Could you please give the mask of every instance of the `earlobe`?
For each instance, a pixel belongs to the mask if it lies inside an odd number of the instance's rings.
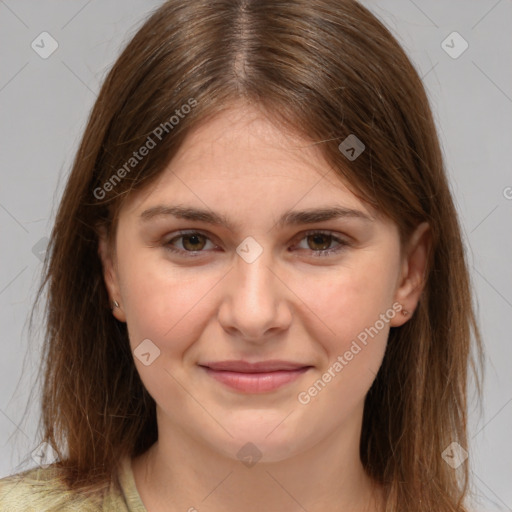
[[[431,236],[430,227],[427,222],[419,224],[411,236],[405,250],[398,286],[395,293],[395,301],[401,305],[401,314],[395,316],[391,323],[393,327],[401,326],[412,317],[424,288],[426,280],[426,275],[428,270],[429,256],[431,245]]]
[[[102,264],[104,281],[107,291],[109,297],[112,314],[120,321],[125,322],[126,318],[121,303],[121,297],[119,287],[118,279],[111,251],[108,242],[108,238],[104,227],[100,227],[98,235],[98,254]]]

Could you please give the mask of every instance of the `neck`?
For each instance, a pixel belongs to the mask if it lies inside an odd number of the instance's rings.
[[[203,509],[212,512],[241,510],[245,512],[276,511],[318,512],[328,510],[358,512],[377,512],[382,502],[382,490],[366,474],[359,458],[360,423],[346,426],[343,432],[334,432],[320,443],[278,462],[257,462],[252,466],[248,458],[245,464],[239,460],[224,455],[200,439],[193,438],[186,432],[181,431],[167,419],[159,417],[159,439],[145,454],[133,460],[133,469],[136,485],[148,512],[173,511],[198,512]]]

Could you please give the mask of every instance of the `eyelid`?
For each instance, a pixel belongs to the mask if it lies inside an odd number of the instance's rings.
[[[311,229],[300,233],[294,238],[299,241],[308,236],[316,234],[323,234],[331,237],[335,240],[342,242],[349,243],[348,239],[348,235],[344,235],[335,231],[326,229]]]

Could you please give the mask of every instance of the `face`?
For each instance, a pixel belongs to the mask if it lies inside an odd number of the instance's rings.
[[[159,419],[233,460],[248,441],[256,445],[266,461],[277,461],[305,451],[338,432],[360,425],[364,399],[381,365],[390,328],[408,320],[399,309],[414,310],[420,290],[419,281],[425,259],[420,228],[406,253],[401,253],[397,226],[356,198],[322,158],[318,148],[279,130],[256,111],[246,107],[237,107],[199,127],[189,137],[155,184],[131,197],[120,213],[114,254],[109,255],[104,238],[99,244],[109,296],[121,306],[113,310],[117,318],[127,324],[134,361],[143,383],[156,402]]]

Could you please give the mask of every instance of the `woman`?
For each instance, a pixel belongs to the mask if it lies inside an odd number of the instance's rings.
[[[472,309],[468,274],[457,216],[449,190],[434,122],[421,79],[392,35],[370,12],[353,0],[234,1],[194,2],[171,0],[155,12],[134,37],[108,74],[90,117],[62,199],[51,238],[40,295],[47,287],[48,307],[43,396],[43,443],[58,454],[58,462],[0,481],[1,510],[122,510],[127,511],[259,510],[447,511],[465,512],[468,489],[466,382],[468,363],[477,371],[482,349]],[[470,359],[473,333],[479,360]]]

